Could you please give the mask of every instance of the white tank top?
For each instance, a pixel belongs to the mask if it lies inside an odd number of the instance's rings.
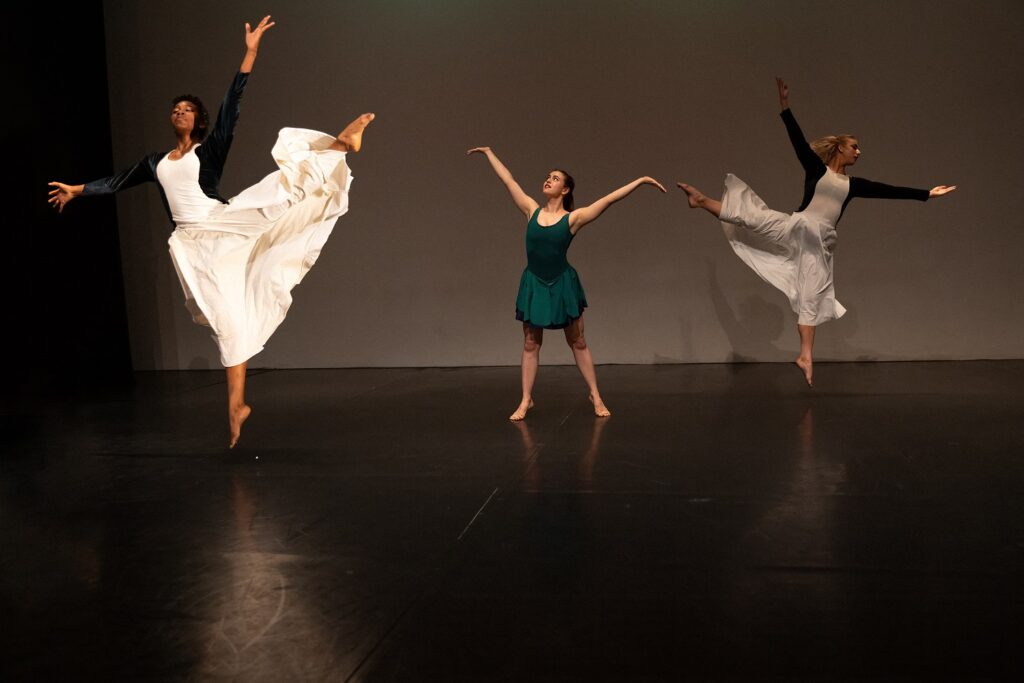
[[[825,223],[834,229],[841,215],[843,204],[849,194],[850,188],[850,181],[848,176],[836,173],[827,168],[825,172],[817,182],[812,199],[802,213],[815,218]]]
[[[817,181],[813,196],[807,207],[800,213],[814,219],[808,225],[803,237],[812,243],[818,241],[827,254],[833,254],[837,239],[836,227],[842,211],[843,204],[849,194],[850,188],[849,177],[826,168],[825,174]]]
[[[221,202],[204,194],[198,182],[200,162],[195,153],[198,145],[187,152],[180,160],[170,160],[167,154],[158,164],[156,170],[157,178],[164,191],[174,223],[178,226],[201,223],[208,217],[212,208],[221,205]]]

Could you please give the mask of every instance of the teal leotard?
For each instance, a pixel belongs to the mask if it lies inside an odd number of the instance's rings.
[[[558,222],[550,226],[542,226],[536,221],[541,209],[537,208],[528,222],[526,237],[527,266],[522,273],[516,303],[516,318],[534,327],[553,329],[564,328],[580,317],[587,304],[585,294],[576,271],[567,261],[566,254],[574,236],[569,227],[569,214],[565,214]]]

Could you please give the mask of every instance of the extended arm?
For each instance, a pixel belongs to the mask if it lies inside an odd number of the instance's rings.
[[[819,176],[824,173],[825,164],[811,148],[807,142],[791,110],[787,108],[780,115],[785,125],[789,139],[802,166],[807,173],[815,173]]]
[[[957,186],[936,186],[930,190],[889,185],[856,177],[852,177],[850,181],[850,197],[893,199],[909,199],[921,201],[925,201],[932,197],[942,196],[955,190]]]
[[[573,211],[570,215],[570,229],[574,234],[588,223],[597,219],[608,207],[624,198],[642,185],[647,184],[655,185],[662,193],[666,192],[665,188],[656,180],[650,177],[641,177],[603,197],[590,205]]]
[[[155,164],[152,156],[147,156],[134,165],[112,176],[92,181],[86,184],[72,185],[54,181],[47,184],[53,188],[49,193],[49,203],[61,213],[67,203],[81,195],[98,195],[111,194],[135,186],[144,182],[155,181]]]
[[[203,145],[197,153],[209,168],[217,169],[217,179],[203,178],[204,183],[217,185],[219,181],[219,172],[223,169],[233,138],[233,134],[239,118],[242,95],[255,62],[260,41],[264,32],[275,25],[269,15],[264,17],[255,29],[251,29],[249,23],[245,23],[245,37],[246,51],[241,64],[220,106],[215,123]]]
[[[467,150],[467,155],[474,153],[480,153],[486,156],[496,174],[504,184],[517,208],[529,218],[539,206],[537,202],[527,195],[516,181],[509,171],[489,147],[479,147]]]
[[[825,164],[814,152],[808,143],[789,106],[788,96],[789,88],[781,78],[776,78],[780,104],[782,108],[780,115],[785,125],[788,136],[798,159],[806,173],[821,176],[824,172]]]

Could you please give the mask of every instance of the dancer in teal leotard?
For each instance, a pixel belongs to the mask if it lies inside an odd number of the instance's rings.
[[[577,272],[567,261],[566,253],[575,235],[570,227],[569,213],[565,213],[554,225],[541,226],[537,220],[541,210],[538,206],[527,224],[526,239],[527,267],[523,269],[516,301],[516,318],[534,327],[552,329],[564,329],[580,318],[587,303]]]
[[[596,219],[612,204],[624,198],[641,185],[652,184],[665,193],[665,188],[653,178],[641,177],[583,208],[575,209],[573,197],[574,181],[570,175],[559,169],[550,171],[543,185],[544,206],[528,196],[488,146],[469,149],[468,154],[478,152],[486,156],[495,172],[505,185],[517,207],[529,219],[526,236],[527,266],[522,275],[516,303],[516,318],[523,322],[524,344],[522,359],[522,397],[520,405],[510,416],[512,421],[522,420],[533,405],[532,388],[536,377],[544,329],[563,329],[566,340],[573,352],[576,363],[589,388],[589,398],[598,417],[611,415],[598,392],[593,360],[584,335],[583,309],[588,305],[577,273],[567,261],[566,253],[573,238],[586,224]]]

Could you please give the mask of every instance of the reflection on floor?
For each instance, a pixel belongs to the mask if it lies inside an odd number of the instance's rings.
[[[820,364],[812,391],[788,365],[605,366],[598,371],[612,418],[595,419],[574,368],[543,367],[529,419],[517,426],[504,419],[518,401],[518,368],[267,371],[253,373],[248,383],[254,412],[237,451],[227,452],[220,373],[139,373],[134,389],[71,404],[17,405],[4,414],[4,455],[0,465],[0,576],[6,631],[1,652],[3,680],[172,679],[411,681],[574,681],[995,679],[1021,672],[1024,604],[1024,362],[957,363]]]

